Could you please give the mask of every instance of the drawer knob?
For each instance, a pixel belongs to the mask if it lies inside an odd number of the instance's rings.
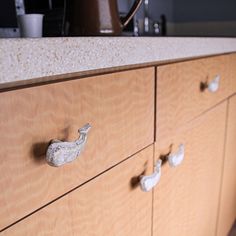
[[[216,92],[219,88],[220,81],[220,77],[218,74],[207,86],[209,92]]]
[[[77,158],[83,149],[86,143],[88,131],[89,131],[91,127],[90,124],[86,124],[86,125],[79,129],[79,131],[78,131],[80,135],[78,139],[76,141],[72,142],[65,142],[58,140],[52,140],[52,141],[47,150],[46,155],[46,160],[49,165],[56,167],[58,167],[70,162],[71,162]]]
[[[180,143],[179,148],[177,152],[173,154],[169,154],[167,158],[168,160],[168,162],[171,167],[175,167],[181,164],[184,159],[185,151],[184,145],[182,143],[181,145]]]
[[[160,180],[161,174],[161,169],[162,161],[160,160],[158,160],[156,164],[154,173],[152,175],[146,176],[141,176],[140,179],[140,184],[141,188],[144,192],[148,192],[149,191],[157,185]]]

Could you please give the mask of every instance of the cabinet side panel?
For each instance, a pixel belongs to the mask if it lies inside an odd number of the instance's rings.
[[[228,234],[236,218],[236,95],[229,100],[229,107],[227,124],[226,147],[224,164],[223,175],[221,195],[220,208],[219,213],[218,228],[217,235],[220,236]]]

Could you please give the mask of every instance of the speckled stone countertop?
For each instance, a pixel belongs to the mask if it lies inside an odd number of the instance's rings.
[[[141,65],[151,63],[162,63],[166,61],[219,54],[223,53],[236,52],[236,38],[203,38],[149,37],[88,37],[80,38],[75,37],[73,38],[50,38],[28,39],[0,39],[0,88],[8,87],[17,82],[29,83],[53,79],[56,75],[62,78],[65,74],[76,75],[76,73],[128,66]]]

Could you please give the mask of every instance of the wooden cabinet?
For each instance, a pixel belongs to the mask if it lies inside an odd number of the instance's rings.
[[[233,224],[236,218],[236,159],[236,95],[229,99],[227,118],[227,127],[225,145],[225,155],[224,164],[222,165],[223,171],[222,183],[219,213],[218,225],[217,236],[228,235],[229,231]]]
[[[85,78],[78,78],[67,81],[9,91],[0,93],[0,116],[1,152],[0,173],[0,231],[0,235],[62,235],[99,236],[104,235],[119,236],[226,236],[236,216],[236,175],[234,169],[236,165],[236,97],[231,97],[236,91],[236,54],[223,55],[157,66],[155,79],[154,67],[132,70]],[[45,152],[51,139],[73,140],[78,137],[77,130],[86,123],[90,123],[92,127],[84,151],[78,159],[70,164],[57,168],[47,165],[45,161]],[[149,192],[143,192],[140,187],[140,175],[147,175],[148,180],[160,172],[153,164],[159,159],[163,160],[160,182]],[[169,165],[170,154],[178,153],[180,146],[184,154],[183,162],[174,168]],[[218,81],[215,86],[210,92],[209,87],[212,81]]]
[[[185,159],[180,166],[172,168],[167,163],[163,164],[161,181],[154,191],[154,207],[153,236],[187,235],[226,236],[236,217],[236,181],[234,167],[236,166],[234,144],[236,140],[234,125],[236,118],[236,103],[232,97],[227,107],[229,96],[236,92],[236,81],[235,77],[236,59],[235,54],[231,54],[170,64],[158,67],[157,72],[157,97],[156,130],[155,159],[177,152],[180,143],[185,146]],[[210,91],[209,86],[216,77],[220,78],[215,91]],[[222,181],[222,172],[224,168],[223,179]]]
[[[23,236],[42,235],[53,235],[57,236],[61,235],[98,236],[106,235],[125,236],[151,236],[152,214],[152,192],[143,192],[139,185],[139,176],[145,174],[151,174],[153,167],[153,146],[150,146],[139,153],[133,156],[126,161],[115,167],[65,196],[49,205],[31,216],[8,229],[3,232],[4,236],[25,235]]]
[[[216,232],[216,223],[217,219],[221,177],[221,173],[223,162],[224,139],[226,115],[226,102],[184,126],[171,137],[167,137],[159,143],[158,139],[155,148],[156,152],[155,155],[156,159],[177,151],[180,144],[183,144],[185,148],[185,156],[183,161],[179,166],[170,167],[167,161],[163,166],[161,180],[154,190],[154,218],[153,222],[154,230],[153,236],[174,236],[178,235],[185,236],[214,236]]]
[[[149,145],[153,143],[154,137],[154,67],[144,69],[134,70],[80,79],[11,91],[0,93],[0,107],[1,111],[0,116],[0,140],[1,144],[0,149],[1,156],[0,165],[1,180],[0,185],[1,192],[0,197],[0,230],[76,187]],[[73,162],[59,168],[55,168],[48,165],[45,160],[46,151],[50,141],[56,139],[71,141],[78,138],[78,129],[89,122],[92,127],[89,133],[85,149],[79,158]]]

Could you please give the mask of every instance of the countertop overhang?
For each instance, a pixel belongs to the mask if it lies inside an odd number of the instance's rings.
[[[108,71],[117,68],[130,68],[144,65],[159,64],[170,61],[191,58],[236,52],[236,38],[220,38],[168,37],[74,37],[72,38],[49,38],[27,39],[0,39],[0,88],[5,88],[18,85],[47,81],[65,77],[66,75],[75,76],[91,72]]]

